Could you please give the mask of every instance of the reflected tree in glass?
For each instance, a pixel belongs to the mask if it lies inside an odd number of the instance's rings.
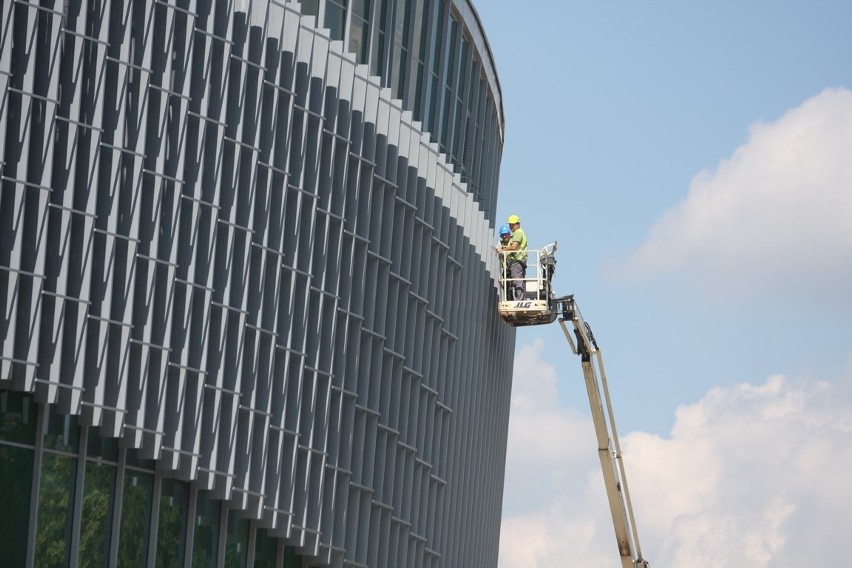
[[[192,568],[204,568],[215,565],[216,555],[218,544],[218,538],[220,507],[220,502],[208,498],[206,492],[198,491],[197,504],[193,543]]]
[[[110,528],[110,514],[112,510],[116,467],[98,464],[89,460],[86,464],[85,483],[82,510],[80,545],[78,564],[81,568],[96,568],[106,566],[109,546]]]
[[[184,547],[187,505],[187,483],[168,479],[163,481],[159,512],[157,538],[156,567],[161,568],[169,568],[181,565]]]
[[[248,528],[248,521],[240,517],[236,510],[231,510],[228,515],[227,540],[226,547],[225,568],[244,568],[246,563]]]
[[[302,565],[302,561],[300,556],[296,554],[295,550],[291,547],[286,547],[284,557],[284,568],[300,568]]]
[[[3,510],[0,516],[0,566],[25,566],[29,519],[29,504],[32,487],[32,475],[34,450],[5,446],[0,441],[0,502]]]
[[[125,476],[121,510],[121,515],[118,554],[118,566],[130,568],[143,567],[146,555],[146,546],[148,539],[148,529],[151,507],[153,477],[149,474],[132,471],[128,471]]]
[[[45,452],[42,463],[39,496],[36,543],[35,568],[48,568],[52,567],[63,568],[68,565],[68,544],[70,540],[74,482],[76,466],[76,458]]]
[[[26,549],[28,537],[30,495],[31,497],[36,430],[37,409],[29,396],[22,393],[3,391],[0,395],[0,502],[2,509],[0,516],[0,566],[24,566],[26,561]],[[24,448],[5,445],[4,441],[29,446]]]
[[[271,537],[263,529],[258,529],[256,535],[254,568],[274,568],[277,557],[277,540]]]

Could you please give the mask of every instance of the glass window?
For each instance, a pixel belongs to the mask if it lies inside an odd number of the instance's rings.
[[[444,13],[445,7],[444,0],[437,0],[433,5],[431,14],[432,22],[431,35],[428,39],[430,43],[429,50],[429,61],[430,71],[437,73],[439,68],[438,63],[439,48],[443,37],[442,29],[444,20]]]
[[[395,98],[402,99],[404,92],[406,69],[408,59],[406,50],[397,47],[393,51],[392,88],[392,96]]]
[[[442,110],[443,114],[443,124],[440,137],[442,146],[442,151],[449,153],[449,146],[451,138],[450,126],[451,128],[450,118],[453,114],[453,105],[455,98],[453,97],[449,87],[444,89],[443,96]]]
[[[38,508],[35,563],[36,568],[60,567],[69,566],[69,548],[73,510],[74,489],[77,458],[45,452],[42,459]]]
[[[431,84],[427,107],[429,128],[432,135],[432,138],[435,142],[439,133],[439,121],[438,119],[440,110],[439,87],[441,83],[439,77],[435,74],[431,74],[430,81]]]
[[[197,499],[196,513],[193,543],[193,554],[192,564],[193,568],[204,568],[215,565],[218,543],[220,508],[220,502],[209,499],[206,492],[199,491]]]
[[[370,71],[372,75],[381,76],[383,86],[389,85],[388,78],[384,72],[385,67],[384,60],[384,49],[385,37],[384,33],[380,32],[377,27],[374,27],[374,37],[370,59]]]
[[[409,87],[408,96],[409,106],[412,110],[415,120],[422,121],[423,117],[421,101],[421,95],[424,69],[424,65],[419,61],[411,59],[411,71],[409,79]]]
[[[155,466],[156,464],[154,460],[147,459],[139,457],[139,451],[135,449],[128,449],[126,453],[126,465],[131,468],[145,470],[152,473],[155,471]]]
[[[390,18],[390,3],[394,0],[378,0],[377,19],[378,17],[379,26],[381,30],[386,36],[390,36],[392,29]]]
[[[442,76],[444,84],[449,84],[450,78],[452,75],[452,71],[456,66],[455,56],[456,44],[458,36],[458,25],[455,19],[451,17],[450,20],[450,32],[447,40],[448,44],[444,52],[445,58],[442,70]]]
[[[228,516],[227,538],[225,564],[225,568],[245,568],[246,564],[248,525],[248,520],[241,518],[236,510],[230,510]]]
[[[0,395],[0,441],[6,441],[35,446],[36,430],[37,408],[31,397],[22,393],[3,391]]]
[[[46,410],[49,414],[47,427],[44,436],[44,446],[46,450],[53,450],[77,453],[78,449],[78,438],[79,430],[76,416],[66,415],[60,414],[53,405],[49,405]]]
[[[118,440],[114,438],[107,438],[97,435],[97,430],[92,428],[88,437],[87,450],[87,457],[92,458],[96,458],[113,463],[117,463],[118,459]]]
[[[462,119],[464,112],[463,106],[458,99],[454,111],[454,124],[452,136],[452,142],[450,146],[452,154],[455,156],[457,162],[464,168],[467,164],[467,159],[466,150],[468,145],[466,137],[467,135],[467,124],[463,132],[461,125]]]
[[[93,461],[87,461],[86,466],[81,525],[80,544],[78,561],[80,566],[95,568],[108,566],[108,554],[110,538],[111,521],[116,470],[115,466],[99,464]]]
[[[387,74],[388,63],[385,57],[385,42],[389,40],[392,28],[389,16],[389,3],[393,0],[377,0],[376,11],[376,18],[372,22],[373,36],[371,48],[370,64],[371,74],[382,77],[382,86],[387,88],[390,84],[390,79]]]
[[[409,18],[411,5],[408,0],[397,0],[396,5],[394,32],[394,36],[393,40],[395,44],[406,47],[408,46],[409,28]]]
[[[294,548],[290,547],[286,547],[284,555],[284,568],[298,568],[302,566],[301,558],[296,552]]]
[[[426,34],[426,27],[427,21],[423,16],[423,0],[409,0],[409,21],[413,22],[412,29],[413,34],[410,44],[406,46],[409,47],[413,58],[422,59],[424,56],[424,41]]]
[[[467,70],[469,43],[467,37],[462,37],[460,60],[457,66],[456,86],[455,86],[457,97],[464,98],[466,94],[465,92],[466,82],[468,75]],[[478,68],[474,73],[479,72]]]
[[[162,483],[158,521],[157,538],[156,567],[161,568],[168,568],[182,564],[183,560],[186,533],[187,501],[188,485],[181,481],[166,478]]]
[[[352,5],[353,14],[358,16],[364,19],[369,19],[371,16],[371,0],[353,0]]]
[[[330,0],[326,2],[325,11],[325,27],[329,29],[332,40],[343,40],[344,27],[346,16],[346,11],[345,6],[342,7]]]
[[[130,470],[125,474],[120,525],[118,560],[118,566],[136,567],[145,565],[149,530],[152,497],[153,475]]]
[[[30,500],[32,485],[34,451],[5,445],[0,440],[0,499],[3,509],[0,519],[0,548],[4,565],[13,566],[24,566],[26,562],[26,552],[28,536]],[[0,428],[4,427],[9,418],[7,413],[0,410]]]
[[[301,8],[302,14],[309,15],[317,16],[319,13],[319,0],[301,0]]]
[[[269,536],[265,530],[258,529],[256,535],[254,568],[274,568],[277,557],[278,540]]]
[[[369,27],[367,22],[353,16],[351,23],[350,30],[350,43],[349,50],[356,55],[356,59],[357,63],[362,64],[367,62],[369,43]]]

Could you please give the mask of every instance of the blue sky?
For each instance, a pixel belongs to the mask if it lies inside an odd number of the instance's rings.
[[[852,532],[852,493],[837,472],[852,467],[852,164],[852,2],[827,0],[551,1],[481,0],[475,3],[491,46],[502,87],[506,126],[497,219],[518,213],[532,246],[558,241],[557,293],[574,293],[602,348],[645,554],[655,567],[842,565],[847,562],[840,530]],[[557,324],[518,330],[500,568],[563,566],[567,556],[583,567],[613,566],[615,552],[580,369]]]

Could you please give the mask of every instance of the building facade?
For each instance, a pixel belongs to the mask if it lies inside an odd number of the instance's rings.
[[[496,567],[515,334],[496,314],[497,259],[491,250],[503,134],[501,92],[484,31],[469,0],[164,0],[82,0],[78,2],[3,0],[0,12],[0,338],[0,566]]]

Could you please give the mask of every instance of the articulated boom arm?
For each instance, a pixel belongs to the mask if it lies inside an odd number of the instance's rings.
[[[621,453],[601,354],[590,328],[577,309],[573,295],[555,299],[561,312],[559,322],[574,354],[580,355],[599,449],[599,455],[621,560],[621,568],[648,568],[649,564],[642,557]],[[573,325],[573,330],[569,330],[569,323]]]

